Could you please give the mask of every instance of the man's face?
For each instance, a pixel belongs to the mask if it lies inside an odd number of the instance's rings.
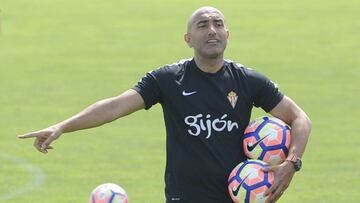
[[[229,34],[226,28],[223,15],[215,10],[204,10],[197,13],[190,19],[188,27],[188,33],[185,34],[185,40],[190,47],[194,48],[195,54],[203,57],[210,58],[222,57],[227,44]]]

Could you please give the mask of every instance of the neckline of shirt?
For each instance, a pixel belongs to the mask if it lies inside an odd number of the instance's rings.
[[[206,72],[200,69],[195,62],[194,58],[190,61],[190,65],[198,72],[202,74],[207,75],[213,77],[220,75],[224,70],[227,62],[225,60],[223,66],[216,72],[214,73]]]

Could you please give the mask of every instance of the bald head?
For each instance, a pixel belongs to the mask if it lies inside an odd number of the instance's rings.
[[[194,12],[191,16],[188,21],[187,28],[187,32],[190,32],[192,26],[197,20],[197,19],[203,15],[208,14],[215,13],[219,15],[224,21],[225,19],[225,18],[222,12],[219,10],[213,7],[207,6],[203,7],[201,7]]]
[[[184,34],[184,39],[188,46],[194,49],[195,57],[196,58],[208,59],[212,60],[216,59],[223,60],[223,54],[227,44],[229,35],[229,32],[226,27],[224,20],[224,15],[217,9],[213,7],[201,7],[194,12],[189,19],[187,29],[187,33]]]

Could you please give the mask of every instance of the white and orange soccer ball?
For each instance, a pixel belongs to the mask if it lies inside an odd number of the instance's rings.
[[[256,119],[249,124],[244,133],[243,140],[243,148],[246,155],[249,159],[256,159],[261,160],[271,165],[281,164],[286,158],[288,153],[291,140],[290,127],[286,123],[281,120],[277,118],[271,117],[262,117]]]
[[[105,183],[96,187],[92,192],[89,201],[89,203],[128,203],[128,197],[124,189],[121,187],[115,184],[111,183]]]
[[[272,171],[265,172],[260,169],[269,165],[262,161],[258,160],[247,160],[242,162],[233,169],[228,179],[228,190],[230,195],[232,199],[235,203],[263,203],[267,200],[268,196],[264,196],[264,194],[271,186],[274,182],[274,176]]]

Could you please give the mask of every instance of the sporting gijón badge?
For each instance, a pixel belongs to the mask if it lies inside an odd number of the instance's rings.
[[[237,101],[238,97],[236,93],[233,91],[231,91],[229,92],[227,97],[229,101],[233,108],[235,108]]]

